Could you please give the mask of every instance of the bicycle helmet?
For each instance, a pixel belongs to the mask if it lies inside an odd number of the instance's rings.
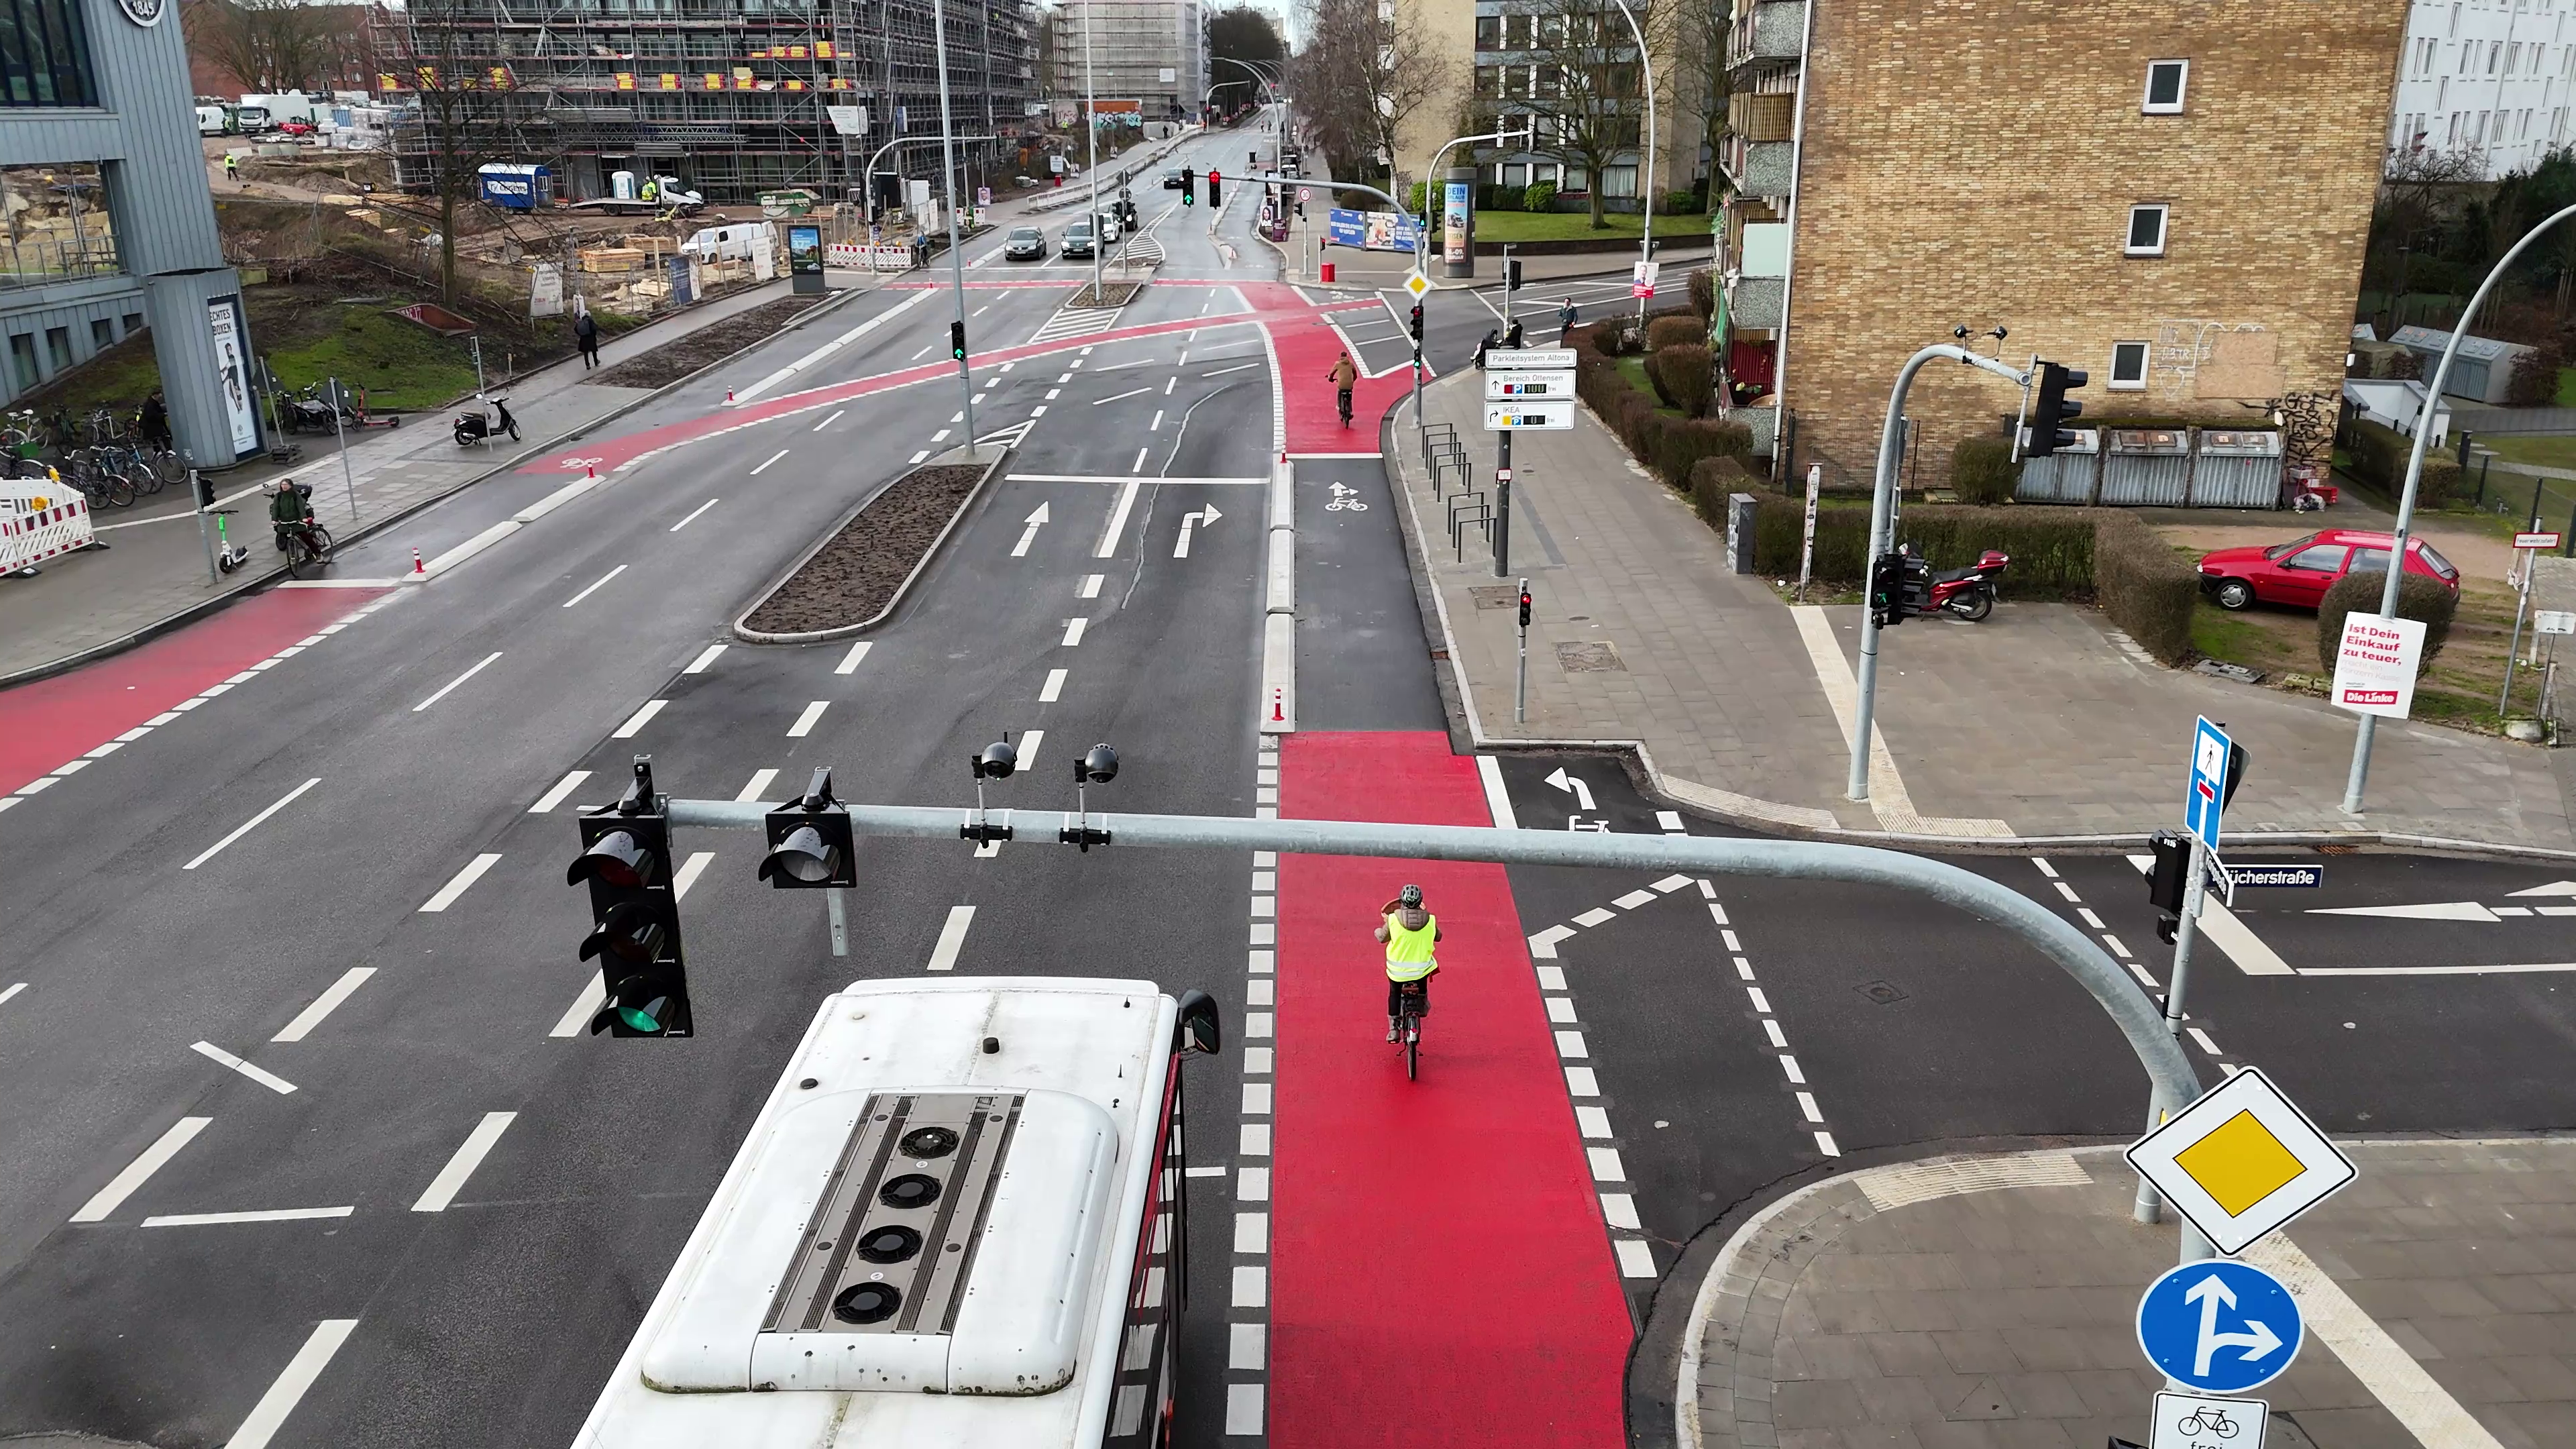
[[[1423,893],[1419,885],[1407,884],[1401,890],[1399,896],[1399,905],[1409,909],[1419,908],[1423,901]]]

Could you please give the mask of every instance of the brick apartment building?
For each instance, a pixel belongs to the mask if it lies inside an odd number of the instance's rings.
[[[1729,53],[1731,132],[1718,163],[1736,191],[1723,216],[1718,264],[1727,280],[1726,371],[1756,397],[1734,411],[1771,455],[1783,404],[1792,420],[1790,469],[1821,461],[1830,484],[1866,484],[1876,453],[1890,387],[1905,357],[1959,325],[2008,328],[2007,359],[2040,355],[2089,372],[2085,416],[2255,424],[2266,399],[2339,389],[2406,17],[2405,0],[2104,0],[2075,10],[2048,0],[1737,0]],[[1920,375],[1909,404],[1923,481],[1941,480],[1958,439],[1996,431],[2020,403],[2017,390],[1972,368],[1937,366]]]

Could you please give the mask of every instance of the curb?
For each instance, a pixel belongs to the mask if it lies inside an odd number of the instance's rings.
[[[2148,831],[2045,835],[1957,836],[1820,825],[1809,816],[1824,813],[1745,796],[1669,775],[1656,765],[1646,743],[1639,739],[1499,738],[1487,734],[1473,705],[1471,686],[1455,662],[1455,638],[1444,600],[1430,574],[1407,455],[1395,444],[1409,399],[1387,414],[1390,486],[1403,496],[1397,519],[1408,543],[1407,555],[1454,751],[1466,754],[1585,752],[1616,755],[1646,797],[1740,828],[1779,837],[1950,854],[2133,853],[2149,849]],[[2379,849],[2552,865],[2576,865],[2576,850],[2435,837],[2407,832],[2358,829],[2230,832],[2232,843],[2249,849],[2322,848]]]
[[[840,297],[808,309],[785,326],[693,372],[514,456],[511,460],[369,522],[343,536],[335,536],[335,546],[355,543],[405,520],[477,484],[512,471],[530,459],[568,443],[653,402],[711,372],[874,289],[849,288]],[[60,675],[123,652],[199,620],[285,576],[282,565],[128,633],[76,653],[0,677],[0,690]]]
[[[736,637],[748,643],[770,645],[801,645],[847,638],[874,628],[890,617],[904,601],[913,585],[933,563],[958,524],[978,505],[991,481],[1017,451],[1015,446],[1005,444],[882,609],[865,621],[818,631],[774,633],[752,629],[745,622],[887,489],[919,469],[910,467],[874,490],[802,552],[793,563],[760,592],[754,602],[739,613],[728,627]],[[944,466],[927,460],[920,467]]]

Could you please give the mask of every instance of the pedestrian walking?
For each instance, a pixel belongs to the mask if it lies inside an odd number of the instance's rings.
[[[147,397],[138,413],[138,433],[144,442],[162,451],[170,451],[173,436],[167,419],[166,405],[161,390],[155,389]]]
[[[595,320],[584,308],[578,313],[575,324],[575,333],[578,347],[585,361],[585,372],[598,366],[598,329]]]
[[[1578,310],[1572,298],[1568,296],[1563,301],[1557,315],[1560,327],[1559,347],[1566,346],[1571,328],[1578,322]]]
[[[235,156],[228,152],[223,159],[225,177],[228,182],[238,185],[239,181],[237,160]]]

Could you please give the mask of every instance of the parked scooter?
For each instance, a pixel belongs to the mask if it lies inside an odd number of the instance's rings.
[[[350,428],[362,426],[362,419],[344,403],[335,421],[333,406],[324,396],[320,384],[314,384],[296,393],[279,395],[278,401],[280,420],[285,430],[291,433],[309,432],[327,434],[335,432],[335,425],[343,423]]]
[[[1931,573],[1929,606],[1918,611],[1924,613],[1943,610],[1969,621],[1983,620],[1990,613],[1997,596],[1997,581],[2011,560],[2001,550],[1987,549],[1975,566]]]
[[[495,396],[487,398],[478,395],[476,407],[457,416],[454,425],[454,439],[459,446],[470,446],[504,432],[513,441],[519,441],[520,435],[514,418],[507,408],[505,398]]]

